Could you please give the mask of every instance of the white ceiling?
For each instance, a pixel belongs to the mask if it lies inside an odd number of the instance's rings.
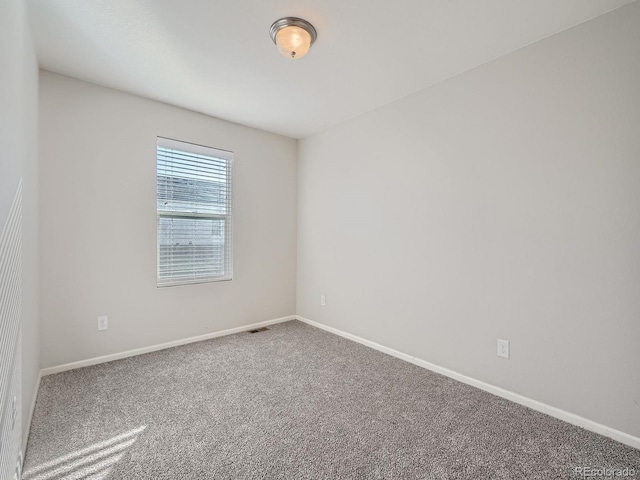
[[[39,60],[42,68],[250,126],[300,139],[599,15],[633,1],[624,0],[201,0],[28,0]],[[282,16],[299,16],[311,22],[318,30],[318,39],[307,56],[294,62],[279,55],[268,34],[271,23]]]

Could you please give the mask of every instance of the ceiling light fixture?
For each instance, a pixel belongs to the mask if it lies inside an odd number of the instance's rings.
[[[286,17],[278,20],[273,23],[270,29],[270,36],[283,56],[293,59],[297,59],[305,56],[317,37],[317,33],[314,27],[308,22],[302,19],[294,17]]]

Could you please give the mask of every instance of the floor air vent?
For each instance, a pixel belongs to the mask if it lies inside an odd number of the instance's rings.
[[[261,332],[269,330],[269,328],[265,327],[255,329],[247,331],[252,334]]]

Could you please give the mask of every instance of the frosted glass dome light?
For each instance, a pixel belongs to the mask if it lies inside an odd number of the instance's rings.
[[[317,33],[314,27],[308,22],[302,19],[294,17],[286,17],[280,19],[273,23],[270,29],[270,36],[283,56],[293,59],[297,59],[301,58],[307,54],[311,46],[315,41],[317,37]]]

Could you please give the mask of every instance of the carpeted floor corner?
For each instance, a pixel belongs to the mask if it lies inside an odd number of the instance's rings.
[[[635,471],[633,478],[640,478],[640,451],[350,341],[293,320],[257,334],[243,333],[49,376],[42,379],[25,460],[25,480],[122,479],[130,480],[193,479],[542,479],[584,478],[574,470],[581,467]]]

